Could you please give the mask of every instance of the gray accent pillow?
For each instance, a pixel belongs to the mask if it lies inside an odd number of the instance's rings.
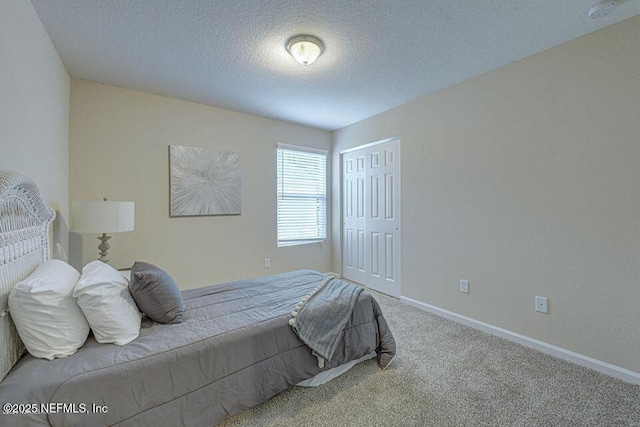
[[[143,312],[151,319],[157,322],[166,324],[173,323],[181,323],[183,318],[185,307],[181,292],[173,279],[165,271],[154,265],[144,262],[135,262],[131,270],[131,276],[129,288],[131,294],[139,309]]]

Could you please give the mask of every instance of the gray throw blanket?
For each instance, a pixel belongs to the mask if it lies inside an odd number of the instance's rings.
[[[292,313],[289,323],[298,336],[313,352],[318,358],[318,364],[320,368],[324,367],[324,359],[330,361],[333,357],[345,326],[350,318],[359,295],[365,288],[338,280],[330,276],[322,281],[311,293],[303,298]]]

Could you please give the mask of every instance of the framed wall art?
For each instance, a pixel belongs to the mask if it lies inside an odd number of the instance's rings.
[[[229,151],[220,151],[203,148],[175,145],[169,145],[170,191],[170,217],[225,215],[240,215],[242,208],[242,173],[241,154]]]

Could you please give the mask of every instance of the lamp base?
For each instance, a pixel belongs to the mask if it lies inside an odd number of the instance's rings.
[[[97,259],[103,262],[108,264],[110,261],[109,257],[108,259],[108,254],[110,247],[110,245],[106,242],[113,236],[109,236],[105,234],[107,233],[103,233],[102,236],[96,238],[101,241],[101,242],[98,247],[100,257]]]

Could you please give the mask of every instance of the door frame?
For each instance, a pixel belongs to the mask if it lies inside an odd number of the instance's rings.
[[[399,208],[398,223],[400,243],[398,246],[398,263],[397,276],[400,283],[400,294],[398,298],[402,297],[402,243],[403,239],[402,214],[402,163],[401,136],[394,136],[339,151],[339,155],[340,171],[339,175],[340,179],[340,248],[341,270],[340,274],[344,277],[344,221],[345,210],[344,201],[344,191],[343,187],[344,179],[343,155],[347,153],[398,140],[398,150],[399,152],[397,189],[399,202]]]

